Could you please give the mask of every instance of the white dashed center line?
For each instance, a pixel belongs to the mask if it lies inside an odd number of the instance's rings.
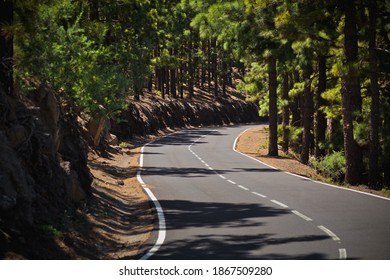
[[[263,198],[267,198],[268,197],[264,195],[256,192],[252,192],[252,194],[259,196]]]
[[[276,200],[271,200],[272,203],[273,201],[273,203],[278,205],[284,208],[288,208],[288,206]]]
[[[238,187],[244,190],[248,191],[249,189],[241,185],[238,185]]]
[[[307,221],[312,221],[312,219],[299,212],[295,210],[292,210],[292,214],[293,213],[298,216]]]
[[[211,170],[222,179],[225,180],[231,184],[236,185],[240,188],[246,191],[250,191],[247,187],[240,185],[233,181],[220,174],[216,171],[197,154],[193,151],[192,150],[192,146],[203,138],[204,137],[200,137],[191,144],[188,148],[189,151],[209,169]],[[341,242],[340,238],[330,230],[324,226],[322,225],[317,226],[317,227],[328,235],[335,241],[336,241],[340,244]],[[292,213],[306,221],[311,222],[314,220],[303,214],[296,210],[291,210]],[[339,259],[347,259],[347,250],[344,248],[339,248]],[[270,201],[279,206],[285,208],[289,208],[289,206],[283,203],[276,200],[270,200]],[[267,198],[267,196],[257,192],[251,192],[252,194],[262,198]],[[235,145],[237,141],[238,137],[237,138],[233,147],[233,150],[235,150]]]
[[[319,226],[318,227],[318,228],[325,232],[327,234],[335,241],[340,241],[340,238],[330,230],[325,227],[321,225]]]

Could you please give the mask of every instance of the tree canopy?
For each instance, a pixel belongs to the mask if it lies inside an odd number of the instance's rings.
[[[45,83],[57,91],[62,102],[74,113],[84,112],[94,117],[114,118],[134,96],[135,100],[142,99],[143,91],[147,89],[166,98],[193,98],[195,85],[213,93],[215,98],[226,97],[226,85],[236,86],[260,104],[260,114],[269,116],[269,156],[278,156],[278,144],[283,145],[283,151],[296,153],[302,162],[311,164],[326,173],[335,166],[343,171],[332,179],[352,184],[367,184],[374,188],[390,185],[390,110],[389,75],[390,47],[389,28],[390,3],[383,0],[312,1],[306,0],[208,0],[120,0],[48,1],[44,0],[14,1],[0,1],[1,92],[5,94],[28,91],[32,83]]]

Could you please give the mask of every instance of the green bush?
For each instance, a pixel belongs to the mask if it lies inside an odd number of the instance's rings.
[[[322,158],[318,159],[314,159],[311,163],[311,165],[315,168],[317,172],[324,176],[328,178],[330,178],[334,181],[342,181],[345,174],[346,168],[346,162],[344,154],[342,151],[338,151],[340,152],[334,152]]]

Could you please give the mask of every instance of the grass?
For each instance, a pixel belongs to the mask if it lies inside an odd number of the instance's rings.
[[[44,236],[51,238],[65,239],[64,238],[64,232],[58,229],[52,225],[42,225],[40,228]]]

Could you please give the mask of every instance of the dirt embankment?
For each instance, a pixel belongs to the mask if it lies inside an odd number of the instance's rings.
[[[90,192],[92,179],[87,164],[87,146],[81,136],[79,127],[75,117],[63,113],[56,98],[56,94],[47,87],[39,87],[28,96],[17,95],[9,97],[0,91],[0,258],[65,258],[66,256],[52,237],[63,235],[56,225],[60,224],[65,226],[76,206],[86,198]]]
[[[0,145],[0,184],[0,259],[103,259],[136,258],[142,245],[153,229],[154,216],[151,210],[149,202],[135,176],[138,167],[139,147],[153,137],[184,127],[227,124],[258,121],[258,109],[256,104],[244,102],[245,97],[231,91],[228,98],[215,98],[197,88],[194,99],[163,99],[153,94],[145,94],[140,101],[130,100],[128,109],[121,114],[119,121],[111,121],[111,130],[105,131],[118,135],[120,140],[115,146],[103,145],[105,149],[88,151],[86,143],[91,139],[87,132],[86,127],[73,116],[67,115],[59,105],[55,93],[48,88],[40,88],[27,97],[20,96],[10,97],[1,94]]]
[[[145,93],[140,102],[133,100],[129,105],[128,109],[121,114],[118,121],[111,121],[111,132],[123,139],[128,139],[135,135],[147,135],[154,134],[160,130],[187,127],[245,123],[256,122],[260,120],[258,113],[259,109],[257,104],[245,101],[245,96],[235,92],[224,98],[220,97],[216,99],[211,95],[204,91],[196,89],[195,97],[191,99],[181,99],[167,98],[163,99],[155,94]]]

